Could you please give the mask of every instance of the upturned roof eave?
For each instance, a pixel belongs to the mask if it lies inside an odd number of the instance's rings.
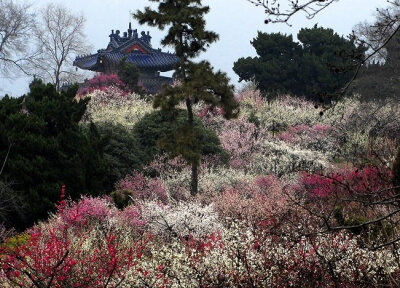
[[[175,69],[179,61],[178,57],[173,54],[164,52],[159,49],[154,49],[139,39],[134,39],[125,43],[112,51],[101,49],[95,54],[88,55],[77,57],[73,63],[73,65],[81,69],[102,72],[99,66],[99,60],[108,61],[117,63],[126,57],[128,62],[134,63],[138,68],[139,70],[146,71],[156,71],[167,72]],[[125,54],[126,49],[138,43],[147,53],[137,52],[136,51]]]

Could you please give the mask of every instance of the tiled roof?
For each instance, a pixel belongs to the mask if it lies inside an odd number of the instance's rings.
[[[74,62],[74,66],[76,66],[82,69],[96,71],[98,70],[98,64],[100,59],[103,59],[103,61],[109,61],[113,62],[118,63],[126,56],[128,62],[134,63],[138,68],[140,70],[146,70],[146,69],[159,71],[163,72],[173,70],[180,59],[176,55],[159,51],[156,51],[150,54],[145,54],[138,52],[133,52],[126,55],[124,53],[117,51],[113,51],[111,52],[100,52],[96,54],[81,57],[77,57]]]
[[[143,78],[142,77],[141,82],[145,89],[149,94],[155,94],[159,92],[164,84],[171,85],[173,84],[173,79],[168,77],[158,76],[159,77],[151,78]]]
[[[101,72],[102,67],[100,67],[100,63],[119,63],[126,56],[127,61],[135,64],[139,70],[151,70],[163,72],[173,70],[179,61],[179,58],[174,54],[162,52],[160,49],[152,49],[150,42],[151,37],[147,32],[147,36],[143,31],[140,38],[136,30],[132,30],[130,25],[129,36],[126,32],[124,37],[120,37],[119,31],[116,33],[112,32],[110,36],[110,41],[108,47],[112,47],[112,51],[100,50],[95,54],[76,57],[73,65],[85,70],[89,70]],[[136,49],[126,54],[125,51],[134,46],[139,46],[142,51]]]
[[[95,71],[96,70],[95,67],[97,67],[98,55],[96,54],[92,55],[89,55],[85,56],[77,57],[73,63],[73,65],[85,70],[91,70]]]

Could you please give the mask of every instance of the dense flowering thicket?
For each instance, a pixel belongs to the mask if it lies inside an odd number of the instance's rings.
[[[96,90],[91,93],[86,94],[86,96],[91,98],[85,114],[83,117],[84,122],[92,121],[96,123],[105,123],[120,124],[128,128],[132,128],[134,124],[146,114],[153,110],[151,103],[144,100],[138,95],[133,93],[131,94],[126,92],[115,86],[109,86],[101,90]]]
[[[102,74],[102,73],[96,75],[92,78],[83,83],[78,91],[78,97],[85,97],[86,94],[88,94],[92,93],[97,90],[105,91],[111,86],[117,87],[117,88],[122,90],[122,91],[127,93],[129,91],[128,90],[125,83],[119,79],[118,75],[114,74]]]
[[[4,287],[238,287],[332,287],[336,284],[341,287],[367,287],[392,284],[397,286],[400,268],[396,254],[400,251],[387,247],[373,251],[362,245],[362,236],[344,231],[323,234],[303,235],[301,229],[294,227],[285,227],[289,223],[280,223],[283,212],[287,213],[287,203],[282,202],[272,211],[265,211],[261,208],[271,207],[271,199],[259,197],[252,207],[238,212],[239,205],[219,201],[218,205],[223,207],[204,206],[195,202],[166,206],[156,202],[142,202],[119,211],[105,198],[84,198],[76,203],[66,203],[48,222],[39,224],[24,233],[4,242],[1,248],[1,272],[0,277]],[[257,212],[262,214],[250,219],[244,219]],[[224,198],[235,203],[236,197]]]
[[[223,111],[212,110],[199,104],[194,109],[206,127],[215,130],[230,159],[222,159],[216,155],[203,157],[199,171],[199,196],[191,197],[189,191],[190,169],[182,158],[169,159],[164,155],[159,155],[141,171],[134,171],[116,183],[113,197],[94,198],[85,196],[75,203],[64,199],[64,191],[56,213],[46,222],[39,223],[24,233],[12,237],[4,231],[0,252],[0,281],[6,287],[372,287],[381,286],[396,287],[400,285],[399,209],[397,193],[392,184],[392,169],[400,130],[396,123],[400,108],[391,104],[370,104],[367,110],[356,98],[343,100],[321,116],[312,103],[297,98],[283,97],[269,103],[263,100],[258,91],[249,88],[238,93],[242,113],[238,119],[226,121],[222,116]],[[153,111],[151,105],[137,96],[111,87],[104,91],[95,91],[89,94],[91,98],[85,121],[118,123],[130,128],[147,113]]]

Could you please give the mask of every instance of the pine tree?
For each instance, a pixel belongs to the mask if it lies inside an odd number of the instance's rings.
[[[118,75],[119,79],[123,81],[130,91],[138,93],[142,93],[143,92],[141,88],[138,84],[140,77],[140,72],[139,70],[134,63],[128,62],[127,63],[126,58],[124,58],[120,61],[118,69]]]
[[[162,143],[165,149],[170,148],[169,152],[173,155],[182,155],[187,162],[191,164],[191,194],[196,196],[198,189],[198,168],[201,156],[201,148],[196,141],[196,130],[194,124],[193,105],[201,101],[213,108],[218,106],[223,108],[225,118],[232,118],[238,115],[238,103],[234,100],[233,86],[229,85],[229,80],[225,73],[219,71],[215,73],[209,62],[203,61],[196,63],[191,61],[218,39],[218,34],[205,29],[204,15],[209,12],[209,7],[202,5],[201,0],[149,0],[159,3],[157,11],[147,6],[144,11],[137,11],[133,16],[142,24],[147,24],[163,30],[168,27],[168,33],[162,40],[162,45],[173,47],[180,60],[175,73],[175,77],[181,84],[173,87],[164,86],[161,92],[154,99],[154,108],[159,108],[173,119],[178,104],[183,101],[186,105],[187,115],[187,123],[175,131],[174,137],[170,137],[172,143]]]
[[[94,125],[90,125],[85,134],[79,123],[85,111],[89,99],[85,99],[78,102],[74,100],[77,90],[76,86],[60,93],[50,84],[45,85],[39,80],[34,80],[30,86],[30,92],[26,95],[19,98],[12,98],[6,97],[0,100],[0,159],[4,159],[11,144],[9,156],[0,177],[0,182],[12,184],[11,188],[18,194],[24,208],[24,219],[15,214],[10,225],[22,229],[31,226],[33,222],[47,217],[49,211],[54,210],[54,204],[59,198],[60,185],[65,184],[67,188],[67,195],[76,200],[81,194],[98,195],[102,192],[104,179],[106,178],[106,163],[103,158],[103,154],[99,136]]]
[[[330,97],[338,93],[353,77],[361,56],[364,55],[364,49],[355,45],[354,39],[347,39],[340,36],[331,29],[322,28],[316,25],[312,28],[302,28],[297,35],[298,42],[294,41],[292,35],[284,35],[280,33],[259,33],[251,42],[257,53],[257,57],[240,58],[234,64],[233,70],[240,77],[240,81],[255,81],[262,92],[275,94],[288,93],[299,96],[305,96],[311,99],[325,99],[329,101]]]

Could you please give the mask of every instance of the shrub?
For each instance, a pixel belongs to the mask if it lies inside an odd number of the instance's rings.
[[[145,155],[144,158],[149,163],[158,155],[162,154],[167,151],[162,147],[173,147],[176,149],[184,148],[175,143],[177,139],[173,137],[178,129],[185,129],[186,121],[186,112],[183,110],[177,110],[175,115],[168,115],[164,114],[160,111],[156,111],[146,115],[133,127],[133,132],[137,135],[140,146]],[[211,155],[215,154],[224,155],[224,151],[220,146],[220,142],[216,134],[212,131],[204,127],[200,120],[196,119],[194,123],[194,127],[196,140],[194,141],[200,150],[202,155]],[[170,121],[169,117],[173,117],[174,121]],[[186,152],[190,155],[190,150]]]
[[[125,92],[128,92],[125,83],[121,81],[117,74],[101,74],[103,73],[95,75],[92,79],[88,80],[83,84],[81,86],[77,92],[78,97],[82,97],[88,94],[92,93],[96,90],[104,91],[108,89],[108,87],[112,86],[116,88],[118,88]]]
[[[99,195],[103,191],[102,187],[105,173],[105,164],[102,154],[102,148],[99,144],[99,139],[94,126],[90,125],[85,134],[78,124],[84,114],[88,100],[75,101],[76,86],[59,94],[51,84],[46,85],[35,79],[30,86],[30,91],[27,96],[13,99],[3,98],[0,103],[0,159],[5,159],[8,148],[12,143],[12,148],[6,165],[1,176],[0,181],[14,183],[10,188],[18,192],[24,204],[25,218],[20,218],[17,213],[13,215],[13,224],[22,229],[31,225],[37,220],[46,218],[53,209],[58,196],[58,188],[63,184],[67,185],[69,195],[76,200],[81,194]]]
[[[158,179],[152,179],[147,178],[142,174],[136,171],[134,172],[118,182],[116,186],[117,189],[123,191],[128,191],[133,201],[153,200],[157,200],[167,204],[168,201],[168,197],[163,186],[163,183]]]
[[[96,125],[101,141],[100,139],[104,159],[107,163],[106,172],[107,176],[105,177],[104,186],[105,191],[112,192],[117,181],[125,177],[133,170],[141,171],[145,163],[143,158],[144,156],[136,136],[132,131],[120,124],[106,123],[101,122]]]

